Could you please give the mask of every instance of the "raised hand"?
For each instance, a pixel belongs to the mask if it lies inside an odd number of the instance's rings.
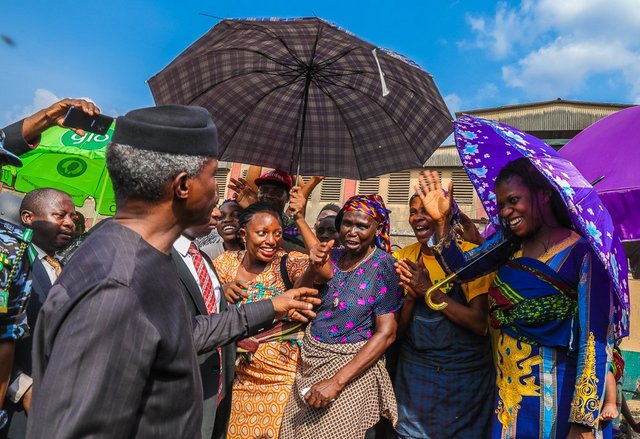
[[[314,245],[310,250],[309,255],[309,259],[310,265],[315,271],[319,271],[328,261],[330,256],[330,252],[335,241],[331,240],[327,242],[320,242]]]
[[[304,195],[303,189],[299,186],[294,186],[290,191],[290,197],[289,201],[288,210],[290,216],[295,219],[303,218],[305,215],[307,200],[307,196]]]
[[[82,99],[77,99],[65,98],[47,107],[24,119],[22,130],[23,137],[28,141],[35,139],[46,129],[55,125],[63,127],[64,118],[67,112],[72,106],[80,109],[89,115],[93,116],[100,113],[100,109],[92,102]],[[85,133],[84,130],[76,128],[69,128],[82,137]]]
[[[415,188],[423,204],[426,211],[435,222],[449,222],[451,214],[453,197],[453,182],[451,181],[448,188],[448,194],[442,190],[440,177],[436,171],[423,171],[419,178],[419,184]]]
[[[303,287],[288,290],[281,294],[270,299],[273,305],[276,319],[283,319],[286,315],[289,319],[306,323],[317,315],[313,311],[313,307],[320,304],[321,300],[317,298],[318,290],[310,288]]]
[[[233,199],[243,208],[245,208],[254,203],[257,202],[257,193],[245,179],[241,178],[236,179],[232,177],[227,187],[233,191],[234,191]]]

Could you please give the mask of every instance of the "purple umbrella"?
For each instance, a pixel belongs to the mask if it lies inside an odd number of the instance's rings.
[[[522,157],[527,157],[531,162],[550,182],[560,194],[567,207],[575,229],[586,238],[607,270],[616,293],[614,297],[614,317],[615,333],[617,338],[627,336],[629,332],[629,309],[628,266],[623,248],[610,216],[592,186],[569,161],[561,157],[549,146],[539,139],[509,126],[488,120],[465,115],[455,122],[455,135],[456,145],[466,171],[492,221],[497,227],[501,227],[494,189],[495,180],[499,172],[507,163]]]
[[[587,180],[592,182],[604,177],[595,187],[604,205],[610,213],[617,231],[623,241],[640,240],[640,218],[634,213],[640,204],[640,178],[638,174],[640,167],[640,156],[638,152],[640,131],[640,107],[631,107],[608,116],[589,126],[564,146],[559,152],[561,156],[571,161]]]

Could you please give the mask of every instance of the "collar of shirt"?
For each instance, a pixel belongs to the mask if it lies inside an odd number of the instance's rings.
[[[176,250],[183,258],[187,257],[189,247],[192,241],[183,235],[180,235],[176,240],[173,245],[173,246]]]
[[[188,252],[189,247],[192,241],[181,234],[174,242],[173,247],[180,255],[194,278],[201,292],[202,292],[199,282],[197,281],[198,277],[194,264]],[[220,310],[221,290],[221,285],[215,273],[210,265],[205,258],[205,265],[213,286],[217,309]]]

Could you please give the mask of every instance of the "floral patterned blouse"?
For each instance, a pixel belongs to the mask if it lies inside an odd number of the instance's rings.
[[[380,315],[397,312],[401,307],[403,302],[402,289],[398,286],[399,280],[393,265],[396,260],[390,255],[377,248],[369,257],[349,271],[343,271],[338,268],[338,262],[345,250],[341,248],[332,250],[331,259],[334,269],[334,277],[325,285],[320,288],[320,296],[322,303],[317,311],[317,315],[311,324],[311,334],[318,341],[331,344],[338,343],[354,343],[369,340],[375,331],[375,318]]]

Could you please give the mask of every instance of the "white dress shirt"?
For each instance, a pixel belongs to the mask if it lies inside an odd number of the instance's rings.
[[[48,255],[43,250],[36,245],[32,243],[33,248],[37,251],[37,257],[43,265],[45,269],[52,284],[57,280],[57,276],[54,269],[44,258]]]
[[[191,257],[188,253],[189,248],[192,241],[181,234],[174,243],[173,246],[185,263],[195,280],[202,295],[202,288],[199,282],[197,272]],[[206,258],[204,256],[203,258],[208,274],[211,279],[216,303],[216,309],[220,311],[221,285],[215,273]]]

